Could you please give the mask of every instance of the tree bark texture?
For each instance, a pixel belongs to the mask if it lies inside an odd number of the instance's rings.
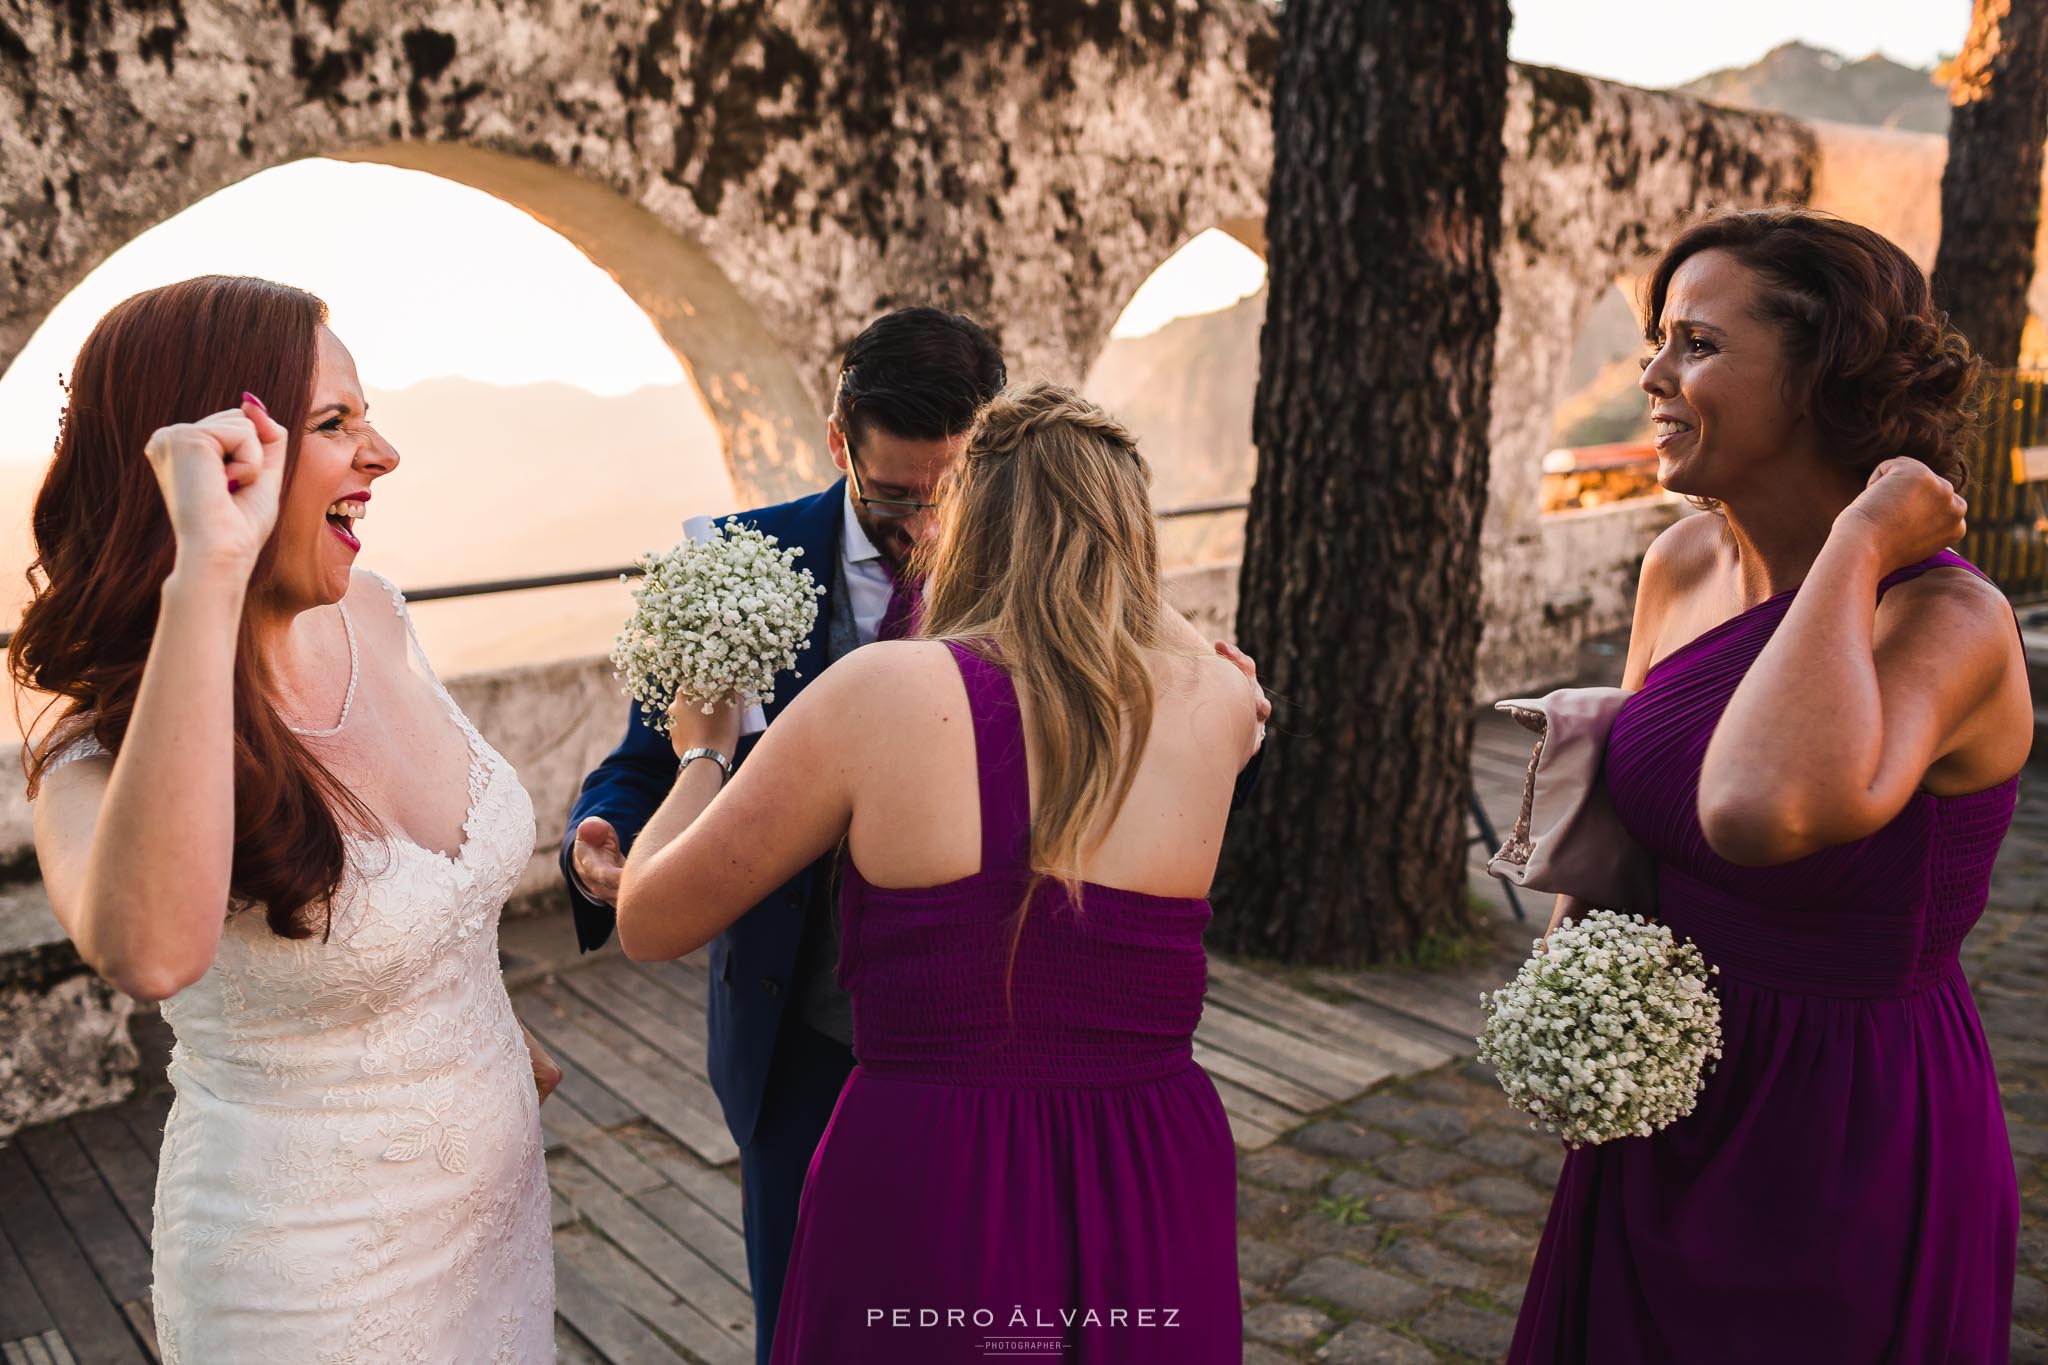
[[[1253,423],[1259,463],[1248,514],[1237,635],[1258,658],[1277,706],[1260,787],[1226,843],[1211,939],[1226,949],[1293,961],[1348,965],[1402,958],[1426,939],[1470,924],[1464,865],[1472,686],[1481,621],[1479,540],[1489,467],[1489,398],[1500,298],[1494,267],[1500,234],[1509,11],[1505,0],[1418,5],[1352,0],[1287,0],[1273,105],[1275,164],[1267,218],[1269,294]]]
[[[1936,301],[1989,365],[2009,369],[2019,361],[2039,225],[2044,139],[2048,139],[2048,0],[1975,0],[1970,30],[1950,85],[1952,108],[1946,168],[1942,177],[1941,236],[1932,282]]]

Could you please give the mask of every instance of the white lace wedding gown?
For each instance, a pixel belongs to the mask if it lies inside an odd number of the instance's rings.
[[[156,1200],[153,1286],[157,1331],[165,1365],[487,1365],[554,1361],[550,1209],[531,1063],[504,987],[497,952],[498,915],[536,845],[534,808],[510,765],[483,740],[432,674],[406,619],[412,657],[469,740],[469,805],[461,848],[451,858],[400,837],[351,839],[351,866],[335,899],[330,940],[278,938],[257,910],[230,915],[212,969],[162,1006],[177,1039],[168,1072],[177,1094],[166,1125]]]

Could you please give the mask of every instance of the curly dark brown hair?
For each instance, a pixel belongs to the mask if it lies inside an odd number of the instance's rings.
[[[1806,410],[1832,456],[1861,476],[1889,457],[1908,456],[1924,462],[1961,489],[1968,479],[1967,451],[1979,417],[1974,403],[1980,366],[1966,339],[1934,308],[1926,275],[1899,246],[1868,228],[1810,210],[1774,207],[1720,212],[1691,226],[1667,248],[1643,290],[1645,340],[1661,345],[1660,323],[1672,277],[1687,259],[1705,250],[1725,250],[1763,279],[1761,319],[1778,326],[1793,368],[1786,378],[1788,394],[1804,394]]]

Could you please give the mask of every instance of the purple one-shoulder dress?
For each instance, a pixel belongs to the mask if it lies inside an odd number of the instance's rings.
[[[1994,858],[2014,812],[2017,779],[1968,796],[1916,795],[1893,822],[1869,837],[1772,868],[1738,868],[1710,851],[1697,818],[1698,779],[1707,746],[1732,694],[1791,606],[1786,592],[1722,624],[1660,660],[1615,720],[1606,771],[1621,819],[1659,861],[1660,917],[1718,967],[1725,1053],[1692,1114],[1651,1137],[1622,1139],[1571,1153],[1564,1164],[1508,1359],[1512,1362],[1817,1363],[2001,1362],[2007,1360],[2018,1219],[2017,1183],[1992,1061],[1958,958],[1959,944],[1985,908]],[[1882,590],[1938,566],[1972,567],[1948,551],[1885,578]]]
[[[1040,886],[1018,941],[1006,1008],[1005,977],[1015,916],[1029,882],[1030,809],[1024,735],[1016,695],[1007,673],[957,643],[979,754],[982,870],[955,883],[909,890],[876,888],[844,861],[840,979],[853,998],[855,1066],[809,1169],[772,1349],[774,1365],[933,1365],[1001,1358],[1062,1361],[1064,1365],[1239,1365],[1242,1334],[1236,1258],[1234,1146],[1216,1090],[1190,1054],[1206,983],[1207,903],[1087,885],[1079,912],[1056,883]]]

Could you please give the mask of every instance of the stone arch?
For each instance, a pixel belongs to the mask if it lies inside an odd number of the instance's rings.
[[[728,470],[745,505],[776,503],[826,483],[829,464],[818,436],[822,410],[795,366],[746,299],[701,248],[608,188],[556,166],[463,143],[399,142],[327,151],[331,159],[382,164],[428,173],[489,193],[556,231],[607,272],[647,315],[677,358],[717,430]],[[173,202],[165,219],[190,205]]]
[[[486,192],[520,209],[557,232],[603,268],[647,314],[680,362],[721,436],[725,457],[743,505],[763,505],[798,496],[830,481],[821,439],[823,408],[752,306],[703,250],[612,190],[558,167],[459,142],[400,142],[336,153],[334,159],[380,163],[430,173]]]
[[[1258,375],[1260,331],[1264,314],[1264,286],[1214,311],[1177,317],[1156,330],[1137,336],[1107,336],[1086,369],[1081,390],[1133,429],[1153,471],[1155,504],[1166,507],[1241,500],[1248,497],[1257,465],[1251,431],[1251,410]],[[1236,561],[1242,554],[1242,518],[1228,512],[1163,523],[1160,541],[1162,560],[1171,568]],[[1192,246],[1210,232],[1219,232],[1263,258],[1263,227],[1257,220],[1239,219],[1195,232],[1164,256],[1117,311],[1119,317]]]
[[[120,6],[37,6],[0,24],[0,281],[0,362],[7,360],[50,304],[111,248],[204,195],[265,168],[309,156],[429,144],[487,149],[565,172],[611,191],[696,247],[753,307],[814,395],[826,391],[837,351],[879,311],[917,301],[961,308],[998,326],[1016,373],[1073,379],[1129,290],[1191,220],[1255,211],[1270,133],[1263,99],[1277,50],[1266,0],[1197,0],[1163,9],[1031,0],[1003,7],[820,6],[776,0],[736,10],[593,0],[568,24],[548,0],[446,0],[427,15],[405,0],[281,6],[253,14],[219,0],[132,0]]]

